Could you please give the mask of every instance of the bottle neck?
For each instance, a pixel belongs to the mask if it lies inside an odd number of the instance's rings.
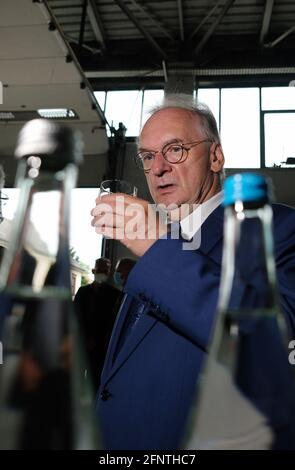
[[[274,258],[274,251],[272,231],[272,209],[270,205],[266,203],[262,204],[244,204],[240,202],[232,206],[228,206],[225,211],[224,239],[222,269],[219,302],[219,310],[223,312],[237,308],[234,303],[239,290],[243,290],[243,295],[246,296],[247,286],[255,298],[255,305],[259,308],[273,309],[277,304],[276,281],[276,274]],[[242,302],[245,306],[247,298]],[[248,298],[249,302],[254,299]]]
[[[4,289],[18,293],[22,290],[22,295],[35,296],[70,296],[69,230],[70,202],[72,189],[76,186],[77,170],[75,165],[69,164],[61,171],[54,172],[42,171],[34,178],[24,171],[23,164],[20,168],[18,182],[20,189],[18,208],[15,217],[15,223],[11,237],[10,245],[5,253],[0,272],[0,289]]]

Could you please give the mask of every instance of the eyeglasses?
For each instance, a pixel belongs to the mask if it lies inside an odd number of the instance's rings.
[[[135,157],[135,162],[138,168],[139,168],[145,172],[149,172],[151,169],[153,161],[157,153],[161,153],[166,161],[172,164],[176,164],[181,163],[185,161],[191,148],[203,143],[208,142],[213,143],[213,141],[207,139],[200,141],[193,142],[182,144],[184,143],[178,143],[166,144],[161,150],[153,151],[140,151]]]

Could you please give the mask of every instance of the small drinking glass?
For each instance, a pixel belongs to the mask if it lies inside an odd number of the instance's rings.
[[[122,193],[134,196],[137,196],[137,188],[133,184],[128,181],[119,179],[108,179],[110,180],[105,180],[101,182],[100,187],[100,195],[108,194],[113,193]]]

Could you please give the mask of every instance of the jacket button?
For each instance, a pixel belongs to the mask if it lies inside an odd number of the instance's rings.
[[[102,401],[107,401],[111,396],[110,392],[106,389],[105,389],[100,393],[100,397]]]

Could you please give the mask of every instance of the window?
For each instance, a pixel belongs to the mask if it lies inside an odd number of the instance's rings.
[[[95,204],[95,199],[98,194],[98,189],[94,188],[77,188],[73,190],[71,205],[70,245],[74,250],[80,261],[86,264],[91,268],[93,267],[96,259],[101,256],[102,236],[97,234],[91,224],[91,217],[90,212]],[[3,208],[3,215],[5,219],[0,225],[0,239],[5,238],[11,228],[11,222],[14,218],[18,200],[19,190],[15,188],[4,188],[4,192],[9,198]],[[35,214],[36,219],[36,228],[42,241],[42,233],[43,227],[42,218],[47,217],[49,212],[46,208],[46,199],[45,197],[44,210],[39,214]],[[45,237],[48,241],[48,235],[46,232]]]
[[[117,129],[119,126],[119,122],[123,123],[127,129],[126,136],[135,136],[139,135],[142,100],[142,91],[136,90],[129,91],[111,91],[107,93],[107,96],[105,112],[106,117],[109,124]]]
[[[292,132],[294,128],[295,104],[295,87],[241,87],[237,88],[199,88],[196,93],[199,101],[208,105],[215,117],[220,132],[222,144],[225,156],[225,168],[258,168],[266,166],[288,166],[284,162],[289,158],[295,158],[295,148],[291,141]],[[164,95],[164,89],[149,90],[106,91],[94,92],[101,108],[105,110],[107,121],[117,129],[120,121],[127,127],[126,136],[137,137],[142,126],[149,116],[150,110],[160,102]]]
[[[259,88],[238,88],[234,89],[221,89],[221,136],[222,144],[225,156],[225,168],[256,168],[260,167],[260,120],[259,97]]]
[[[107,93],[104,91],[97,91],[99,92],[94,92],[95,97],[99,105],[103,112],[105,112],[106,97]]]
[[[261,95],[264,137],[262,150],[266,167],[273,167],[280,166],[285,167],[289,166],[294,168],[294,165],[285,164],[288,158],[294,159],[295,155],[295,145],[293,135],[295,123],[295,87],[266,87],[261,89]]]
[[[207,89],[203,88],[205,89],[198,89],[197,95],[198,101],[199,101],[207,105],[211,110],[216,120],[218,129],[220,129],[219,115],[220,113],[220,90],[216,88],[214,89]]]
[[[295,158],[295,143],[294,139],[295,119],[295,113],[280,113],[264,113],[265,155],[265,167],[282,166],[286,166],[286,162],[287,158]]]
[[[145,122],[149,116],[149,115],[151,108],[155,106],[160,103],[164,96],[164,90],[145,90],[144,92],[143,105],[141,123],[141,127]]]
[[[295,87],[265,87],[261,89],[261,98],[262,110],[295,110]]]
[[[77,255],[82,262],[87,264],[91,268],[95,265],[95,260],[101,256],[102,242],[102,236],[96,233],[94,227],[91,226],[91,221],[92,217],[89,213],[95,204],[95,200],[98,195],[98,188],[75,188],[72,195],[71,208],[70,242],[70,246],[73,247]]]

